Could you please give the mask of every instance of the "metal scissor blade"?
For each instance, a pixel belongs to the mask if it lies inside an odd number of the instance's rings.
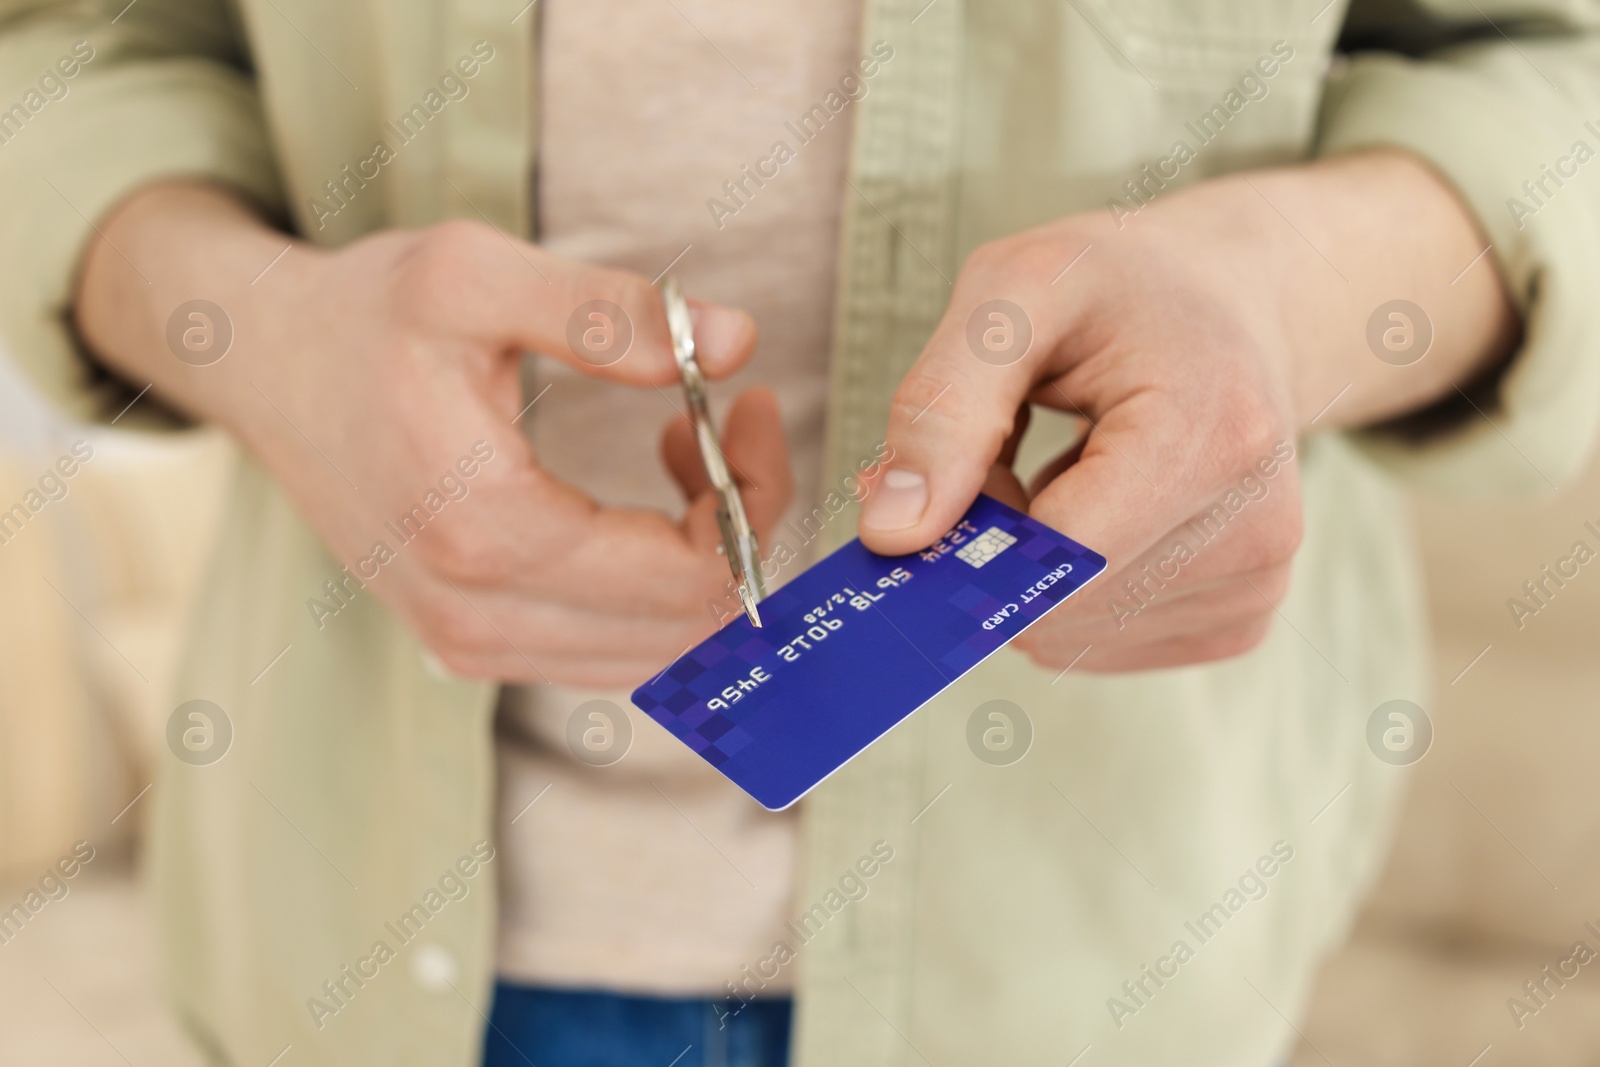
[[[745,584],[740,584],[738,590],[745,614],[754,627],[762,629],[763,625],[757,606],[757,602]]]
[[[760,628],[762,624],[756,604],[766,596],[759,568],[759,544],[743,513],[742,500],[719,492],[719,505],[717,516],[723,544],[723,550],[729,561],[740,599],[746,615],[755,627]]]
[[[721,449],[707,403],[705,381],[697,362],[689,308],[676,281],[669,273],[661,282],[661,289],[677,364],[702,459],[719,504],[717,515],[723,546],[746,615],[755,627],[762,625],[756,605],[766,594],[759,571],[760,553],[758,540],[749,522],[737,487]]]

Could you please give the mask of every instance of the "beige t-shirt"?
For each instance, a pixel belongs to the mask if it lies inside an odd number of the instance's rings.
[[[627,268],[653,279],[670,265],[688,294],[749,310],[763,338],[749,369],[712,389],[718,414],[736,391],[760,383],[778,396],[797,477],[795,514],[814,507],[818,493],[838,227],[851,118],[847,105],[803,143],[789,127],[854,70],[859,0],[790,5],[693,0],[646,4],[546,2],[543,7],[541,157],[537,187],[540,242],[558,256]],[[721,995],[785,935],[796,850],[794,813],[769,814],[630,705],[628,693],[541,687],[504,692],[499,746],[502,883],[499,972],[511,981],[656,993]],[[613,386],[543,361],[535,368],[530,397],[550,385],[525,420],[541,463],[604,502],[681,510],[681,502],[658,457],[661,429],[677,414],[678,392]],[[634,735],[626,755],[610,766],[590,766],[568,747],[569,722],[580,705],[600,698],[626,711]],[[579,723],[606,757],[607,725],[584,712]],[[779,140],[793,153],[786,162],[769,161]],[[794,976],[783,971],[767,990],[787,989]],[[759,184],[746,176],[759,165],[769,176]]]

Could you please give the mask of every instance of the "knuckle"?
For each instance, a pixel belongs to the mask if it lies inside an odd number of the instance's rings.
[[[492,238],[493,231],[483,223],[469,220],[451,220],[433,226],[419,233],[409,247],[402,252],[395,263],[397,304],[403,310],[412,312],[432,307],[452,307],[479,292],[472,280],[484,257],[486,242]]]
[[[963,404],[962,385],[923,368],[914,368],[901,382],[890,401],[890,425],[902,433],[914,433],[913,427],[939,426],[947,428],[957,427],[963,439],[998,444],[1008,436],[1014,423],[1015,414],[995,410],[993,405]]]
[[[1269,516],[1254,525],[1236,549],[1237,555],[1233,562],[1239,572],[1247,574],[1273,571],[1290,563],[1298,550],[1303,536],[1303,520],[1296,514],[1292,516]]]
[[[1055,242],[1033,239],[1012,241],[1005,249],[1006,258],[1003,266],[1009,273],[1024,276],[1033,281],[1048,281],[1063,267],[1069,258]]]
[[[1303,542],[1304,536],[1304,516],[1299,508],[1293,508],[1271,525],[1268,537],[1267,555],[1269,565],[1280,566],[1288,564],[1296,555]]]
[[[890,401],[890,424],[909,426],[924,412],[930,410],[930,406],[943,387],[929,375],[919,370],[913,370],[901,381]]]
[[[962,266],[960,273],[962,278],[977,274],[982,274],[993,268],[1002,259],[999,247],[1000,240],[990,240],[975,247],[968,255]]]
[[[1232,403],[1222,433],[1232,455],[1241,466],[1252,467],[1260,460],[1271,453],[1275,443],[1283,438],[1286,432],[1284,417],[1272,405],[1252,392],[1249,398],[1242,398]]]
[[[425,612],[421,635],[428,646],[452,672],[463,673],[468,666],[477,662],[485,646],[483,622],[469,606],[451,593],[435,597]]]
[[[473,677],[486,673],[483,663],[476,656],[452,649],[435,649],[433,651],[439,662],[452,677],[463,678]]]
[[[1032,638],[1018,638],[1016,643],[1019,651],[1023,652],[1035,665],[1048,670],[1061,670],[1074,662],[1083,648],[1070,648],[1060,640],[1052,640],[1046,637]]]
[[[487,243],[493,239],[493,232],[486,224],[471,220],[451,220],[437,224],[422,232],[413,248],[413,254],[418,263],[433,269],[458,274],[466,268],[480,260]]]
[[[1011,267],[1015,263],[1019,250],[1027,244],[1021,237],[1007,236],[988,241],[978,246],[969,254],[962,271],[963,276],[973,276],[981,279]]]
[[[1227,659],[1242,655],[1255,649],[1264,641],[1271,630],[1273,615],[1265,609],[1256,617],[1212,639],[1209,659]]]
[[[972,295],[980,296],[1000,279],[1039,281],[1049,281],[1070,258],[1060,241],[1029,232],[997,238],[979,246],[970,254],[963,268],[961,280],[967,287],[975,290]],[[988,297],[1001,294],[987,291]]]
[[[455,527],[441,526],[433,531],[425,546],[425,557],[434,571],[452,582],[473,585],[491,584],[505,574],[503,554],[494,542]]]
[[[493,236],[493,229],[481,221],[466,219],[454,219],[441,222],[429,227],[420,235],[418,247],[425,255],[447,262],[459,262],[472,259]]]
[[[1274,605],[1280,605],[1286,597],[1290,587],[1291,573],[1289,566],[1277,565],[1266,569],[1251,580],[1261,594]]]

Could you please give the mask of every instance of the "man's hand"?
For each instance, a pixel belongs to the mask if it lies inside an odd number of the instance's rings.
[[[83,334],[102,359],[134,381],[151,381],[164,401],[227,427],[264,465],[335,554],[456,673],[523,682],[629,686],[645,679],[715,627],[708,602],[723,599],[729,568],[717,554],[713,498],[700,483],[679,478],[693,503],[681,523],[651,511],[605,508],[541,470],[517,425],[524,406],[517,370],[524,351],[535,351],[623,384],[676,391],[677,376],[659,295],[645,278],[564,261],[477,223],[452,222],[417,231],[386,231],[331,252],[289,241],[220,190],[171,184],[139,192],[102,224],[108,240],[88,253],[77,310]],[[740,476],[753,525],[770,530],[786,505],[792,488],[775,401],[763,392],[742,395],[727,419],[725,447]],[[217,363],[197,367],[169,350],[167,321],[174,308],[196,297],[218,304],[232,326],[233,349]],[[754,323],[743,312],[695,303],[695,329],[702,366],[714,378],[728,375],[750,356],[756,342]],[[568,341],[575,320],[578,330],[632,330],[626,353],[578,354]],[[664,444],[674,471],[681,467],[681,430],[670,430]],[[594,320],[578,309],[594,300],[621,308]],[[327,598],[318,583],[296,596]],[[377,559],[380,541],[393,558]]]
[[[1285,593],[1302,529],[1295,440],[1309,429],[1365,424],[1424,407],[1504,360],[1518,327],[1503,285],[1486,257],[1464,272],[1486,245],[1469,214],[1439,177],[1409,156],[1385,152],[1214,180],[1157,201],[1118,227],[1102,214],[1077,216],[982,247],[962,269],[943,320],[893,400],[888,437],[897,459],[873,484],[861,518],[861,536],[876,552],[904,553],[929,545],[957,520],[978,492],[986,490],[1107,556],[1109,572],[1018,640],[1019,646],[1049,668],[1128,670],[1192,664],[1242,653],[1261,642]],[[1088,435],[1024,489],[1010,469],[1030,402],[1084,417]],[[1379,305],[1398,297],[1420,304],[1436,333],[1425,359],[1401,368],[1379,360],[1366,342],[1368,320]],[[1032,343],[1014,363],[983,349],[984,329],[1027,328],[983,305],[999,299],[1023,309]]]

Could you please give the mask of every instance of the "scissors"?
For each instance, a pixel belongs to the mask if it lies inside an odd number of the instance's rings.
[[[705,379],[697,361],[690,313],[684,296],[674,277],[668,274],[660,285],[675,357],[704,465],[718,499],[717,518],[722,540],[719,551],[726,556],[746,616],[755,627],[763,626],[756,604],[767,595],[759,569],[760,551],[757,537],[749,521],[737,486],[732,477],[708,408]]]

